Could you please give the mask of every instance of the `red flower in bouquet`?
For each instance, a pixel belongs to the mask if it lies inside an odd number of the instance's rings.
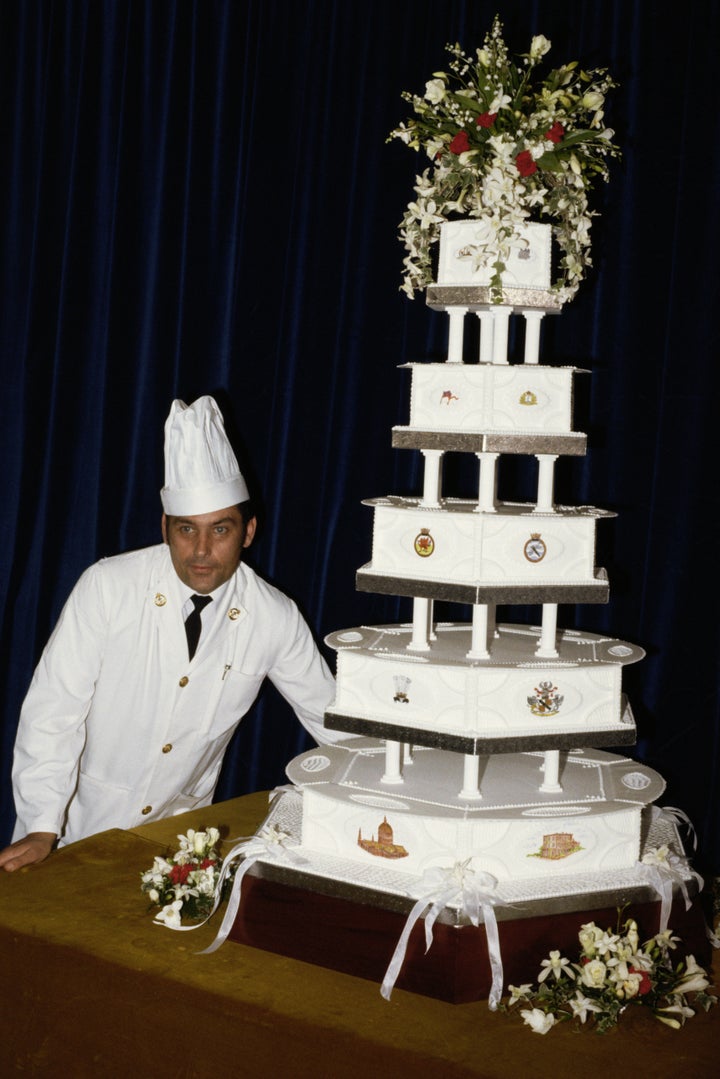
[[[497,117],[497,113],[485,112],[478,116],[476,120],[477,125],[484,128],[488,128],[492,127]]]
[[[515,160],[518,170],[522,176],[527,176],[531,175],[537,171],[537,166],[529,150],[525,150],[518,154]]]
[[[545,138],[554,143],[559,143],[563,138],[565,133],[563,125],[559,122],[555,122],[548,131],[545,132]]]
[[[448,146],[449,151],[457,155],[470,150],[470,146],[467,132],[463,130],[457,133]]]

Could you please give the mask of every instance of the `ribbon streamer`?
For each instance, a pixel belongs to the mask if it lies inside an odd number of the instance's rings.
[[[687,886],[687,875],[696,880],[700,891],[704,884],[703,878],[696,872],[690,868],[688,860],[664,848],[658,848],[657,850],[648,852],[638,865],[645,879],[657,893],[661,900],[660,923],[659,932],[667,931],[673,896],[673,886],[677,885],[682,893],[687,911],[691,904]]]
[[[234,923],[240,904],[242,881],[246,872],[261,858],[269,857],[276,861],[289,861],[299,865],[305,861],[285,843],[290,836],[275,825],[269,825],[256,835],[240,839],[224,858],[215,888],[214,902],[211,911],[202,921],[193,925],[165,926],[176,931],[192,931],[206,924],[216,911],[221,901],[224,885],[235,861],[242,856],[243,861],[237,868],[224,917],[214,941],[198,954],[208,954],[218,949],[225,941]]]
[[[426,909],[430,907],[425,916],[425,928],[426,954],[433,942],[433,926],[442,909],[449,905],[457,906],[475,927],[479,926],[481,909],[485,926],[492,976],[492,980],[488,1003],[490,1010],[497,1010],[503,987],[503,971],[497,922],[494,907],[497,899],[493,894],[498,882],[491,874],[469,870],[469,859],[449,869],[435,867],[425,871],[422,879],[425,895],[416,902],[410,912],[381,985],[381,995],[388,1001],[403,964],[410,935],[416,923]]]

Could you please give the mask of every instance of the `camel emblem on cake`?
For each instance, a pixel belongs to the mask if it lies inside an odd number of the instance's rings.
[[[420,532],[416,537],[414,541],[414,548],[416,553],[422,557],[428,557],[433,554],[435,547],[435,542],[427,528],[422,528]]]
[[[383,821],[378,827],[376,839],[364,839],[360,828],[358,834],[358,846],[372,855],[390,859],[397,859],[407,857],[409,852],[402,846],[394,843],[394,833],[385,816]]]
[[[532,390],[527,390],[519,397],[519,405],[532,406],[537,405],[538,401],[536,394]]]
[[[537,857],[549,860],[559,860],[567,857],[583,849],[571,833],[562,832],[544,835],[541,849],[537,852],[527,856],[532,857]]]
[[[533,714],[538,716],[545,717],[557,715],[564,701],[564,696],[559,694],[558,689],[551,681],[541,681],[535,689],[534,696],[527,696],[527,702]]]
[[[448,405],[453,401],[459,400],[458,396],[453,394],[452,390],[446,390],[442,392],[440,400],[440,404],[444,403]]]
[[[409,677],[402,675],[395,675],[393,678],[395,689],[393,700],[397,703],[409,704],[409,698],[407,692],[408,687],[411,681]]]

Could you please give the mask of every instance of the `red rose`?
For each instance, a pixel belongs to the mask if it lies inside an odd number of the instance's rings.
[[[193,866],[189,863],[173,865],[169,875],[170,879],[173,884],[185,884],[193,868]]]
[[[629,967],[629,972],[633,974],[640,974],[641,978],[638,989],[638,995],[642,996],[647,994],[652,988],[652,983],[646,971],[641,970],[637,970],[633,967]]]
[[[522,176],[528,176],[537,171],[537,166],[529,150],[525,150],[518,154],[516,158],[516,165],[519,171]]]
[[[478,126],[485,128],[490,128],[494,123],[498,113],[492,113],[486,112],[477,117],[476,122]]]
[[[557,121],[545,134],[545,138],[553,143],[557,143],[561,141],[565,132],[563,126]]]
[[[470,146],[467,131],[462,130],[455,135],[449,145],[449,151],[458,155],[470,149]]]

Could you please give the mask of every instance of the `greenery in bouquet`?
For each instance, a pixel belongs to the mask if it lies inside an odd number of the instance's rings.
[[[155,857],[152,867],[141,874],[141,891],[149,897],[151,908],[160,907],[155,916],[155,921],[176,928],[184,921],[194,922],[206,918],[212,911],[222,863],[218,850],[220,834],[216,828],[210,828],[205,831],[188,830],[187,835],[178,835],[179,850],[173,855]],[[226,883],[230,884],[230,874]]]
[[[697,1008],[709,1009],[718,999],[707,990],[711,987],[705,971],[692,956],[674,963],[672,954],[680,940],[669,930],[659,933],[641,945],[636,922],[630,918],[615,932],[601,930],[592,922],[583,925],[579,931],[580,961],[572,962],[557,951],[551,951],[548,958],[542,961],[536,989],[529,983],[516,987],[511,985],[509,1002],[502,1010],[517,1013],[533,1032],[545,1034],[557,1023],[573,1019],[585,1024],[588,1019],[598,1032],[605,1032],[617,1023],[627,1007],[636,1005],[648,1007],[660,1021],[678,1030]]]
[[[444,221],[462,218],[482,219],[482,240],[472,246],[473,269],[492,268],[490,285],[493,301],[502,299],[501,276],[513,245],[518,243],[523,225],[531,219],[550,222],[560,255],[554,289],[563,301],[572,299],[591,262],[591,212],[587,199],[597,179],[609,179],[607,158],[620,156],[612,130],[604,127],[604,106],[608,92],[616,85],[605,69],[582,70],[574,60],[541,77],[537,68],[552,45],[543,35],[533,36],[528,53],[512,59],[502,36],[503,28],[497,15],[481,49],[468,56],[458,44],[448,45],[449,70],[435,72],[421,95],[406,92],[401,96],[413,106],[414,116],[390,133],[389,140],[398,139],[417,151],[423,150],[433,164],[415,179],[414,195],[399,226],[406,251],[402,289],[410,296],[432,282],[432,253]]]

